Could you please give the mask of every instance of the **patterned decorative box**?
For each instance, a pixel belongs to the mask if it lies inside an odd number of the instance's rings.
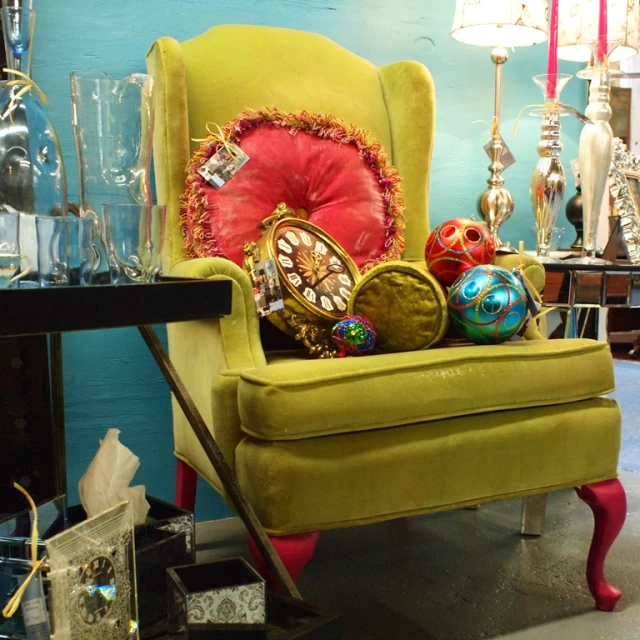
[[[150,507],[146,523],[135,527],[136,577],[138,600],[139,629],[144,630],[155,622],[166,617],[166,605],[164,591],[161,586],[165,580],[165,572],[168,567],[184,565],[195,562],[195,525],[193,513],[151,496],[145,495]],[[87,519],[82,505],[74,505],[67,508],[67,525],[71,526]]]
[[[266,639],[266,592],[265,583],[261,576],[242,558],[232,558],[224,561],[170,568],[167,572],[168,621],[171,638],[183,640],[210,636],[214,638],[256,638]]]

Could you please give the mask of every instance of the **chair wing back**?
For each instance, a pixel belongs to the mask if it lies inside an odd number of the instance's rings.
[[[383,146],[403,178],[407,222],[405,260],[422,260],[428,225],[428,181],[434,131],[435,101],[432,79],[427,69],[417,62],[400,62],[378,68],[326,38],[312,33],[279,28],[223,24],[181,44],[168,36],[156,40],[147,57],[147,66],[155,81],[156,107],[156,127],[154,135],[154,160],[158,203],[167,204],[166,268],[184,259],[178,214],[180,193],[184,190],[185,168],[197,143],[192,139],[205,138],[208,121],[222,125],[247,107],[275,107],[284,111],[302,110],[329,113],[367,129]]]

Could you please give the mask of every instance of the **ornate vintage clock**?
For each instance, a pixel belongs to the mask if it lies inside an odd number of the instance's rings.
[[[138,638],[132,508],[130,502],[124,502],[55,536],[46,542],[52,597],[52,613],[55,640],[121,640]]]
[[[245,260],[244,265],[255,283],[257,278],[256,269],[258,265],[269,259],[275,260],[285,308],[267,316],[275,325],[307,346],[311,354],[320,357],[331,357],[337,353],[331,344],[329,332],[332,326],[346,315],[348,302],[354,287],[360,276],[355,264],[338,243],[319,227],[299,218],[294,210],[281,203],[270,217],[264,220],[259,226],[263,231],[256,242],[244,244]]]

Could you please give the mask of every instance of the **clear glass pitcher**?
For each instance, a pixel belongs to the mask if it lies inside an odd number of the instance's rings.
[[[117,81],[99,70],[71,73],[72,120],[76,145],[78,169],[78,182],[81,216],[96,216],[103,228],[102,204],[129,204],[150,205],[152,201],[150,181],[150,165],[154,117],[153,100],[153,80],[150,75],[136,73]],[[102,258],[98,272],[106,275],[108,282],[108,266],[104,247],[99,247]]]

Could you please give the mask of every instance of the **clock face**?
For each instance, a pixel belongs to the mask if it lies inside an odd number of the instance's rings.
[[[85,623],[89,625],[97,624],[105,617],[116,599],[116,571],[110,559],[105,556],[98,556],[85,566],[78,580],[80,591],[78,598],[79,613]]]
[[[348,302],[355,284],[353,275],[344,260],[326,241],[309,229],[290,225],[281,225],[275,230],[274,245],[275,257],[283,274],[293,289],[324,316],[340,319],[346,314]]]

